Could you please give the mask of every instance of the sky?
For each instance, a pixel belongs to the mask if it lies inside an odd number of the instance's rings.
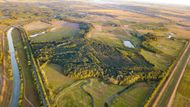
[[[130,1],[133,2],[131,1],[140,2],[152,3],[167,4],[173,4],[177,5],[175,4],[180,5],[186,5],[190,6],[190,0],[92,0],[99,3],[104,3],[105,2],[106,3],[111,2],[115,1],[114,2],[122,1],[126,2],[124,1]]]
[[[189,5],[190,7],[190,0],[126,0],[127,1],[131,1],[144,2],[157,3],[170,4],[174,4],[185,5]],[[124,1],[126,1],[124,0],[122,0]]]

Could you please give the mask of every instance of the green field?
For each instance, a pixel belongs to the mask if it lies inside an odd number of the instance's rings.
[[[158,38],[158,40],[156,41],[151,41],[149,42],[151,46],[152,46],[156,49],[160,51],[161,52],[153,53],[152,52],[142,49],[140,53],[144,56],[146,60],[147,60],[153,64],[155,65],[155,69],[166,71],[168,68],[170,64],[171,66],[173,59],[174,61],[174,57],[176,57],[180,54],[179,53],[183,47],[184,45],[184,41],[180,40],[173,40],[166,38],[165,38],[161,37],[163,38]]]
[[[60,105],[64,105],[64,107],[68,107],[72,106],[77,107],[77,105],[85,106],[85,105],[88,100],[87,106],[91,106],[90,105],[91,100],[88,94],[86,94],[86,92],[90,93],[92,96],[94,100],[94,103],[95,107],[103,107],[103,106],[106,101],[111,95],[124,88],[123,86],[113,85],[104,83],[104,82],[97,79],[90,79],[88,83],[87,80],[77,81],[75,79],[68,77],[67,77],[62,74],[61,75],[61,70],[62,70],[60,66],[53,64],[47,64],[47,66],[45,66],[43,70],[45,71],[49,85],[50,89],[54,92],[54,96],[56,103],[57,104],[61,107],[63,107]],[[80,99],[80,101],[77,100]]]
[[[45,34],[34,37],[33,37],[30,39],[34,42],[44,42],[55,41],[60,40],[67,37],[77,36],[81,35],[79,34],[80,32],[79,25],[77,23],[73,23],[67,22],[68,23],[64,24],[60,27],[55,27],[55,30],[51,31],[49,31]]]
[[[151,94],[151,92],[152,92],[155,85],[151,83],[138,83],[128,89],[120,95],[117,97],[116,98],[113,102],[111,106],[112,107],[142,107],[146,100]]]
[[[152,41],[150,44],[155,47],[155,48],[159,50],[165,54],[172,57],[177,57],[180,51],[183,47],[185,43],[185,41],[181,40],[173,40],[169,39],[166,37],[164,38],[163,36],[162,38],[158,38],[158,40],[156,41]]]
[[[58,107],[91,107],[91,99],[89,95],[84,91],[83,92],[82,85],[85,84],[86,81],[85,80],[83,81],[79,81],[64,89],[57,95],[56,99],[56,103]]]
[[[141,53],[145,58],[146,59],[151,62],[151,63],[155,65],[155,69],[166,70],[167,70],[170,63],[169,61],[171,60],[169,59],[165,56],[153,53],[145,50],[141,50]]]
[[[79,107],[77,106],[84,107],[90,107],[93,101],[93,103],[94,107],[104,107],[105,103],[114,95],[118,92],[124,89],[127,86],[120,86],[116,85],[108,84],[96,78],[87,80],[75,81],[71,78],[67,77],[62,74],[61,73],[61,69],[62,68],[57,65],[52,64],[49,64],[43,69],[46,73],[47,77],[49,84],[49,85],[53,91],[57,94],[54,96],[55,100],[55,104],[56,104],[60,107]],[[113,102],[111,106],[116,107],[124,107],[129,104],[131,107],[135,106],[139,106],[143,104],[145,100],[144,98],[148,98],[148,96],[152,90],[153,86],[152,84],[144,83],[138,83],[134,86],[133,86],[120,95],[120,96],[113,100]]]
[[[125,88],[125,86],[121,86],[109,84],[107,84],[100,80],[96,79],[91,79],[89,84],[88,84],[85,86],[84,87],[85,90],[92,95],[94,102],[94,106],[97,107],[104,107],[105,102],[114,94],[121,90],[121,89]]]
[[[190,64],[188,64],[188,65],[185,72],[182,80],[178,88],[177,92],[173,105],[175,107],[189,107],[190,103],[190,90],[189,92],[190,88],[190,84],[189,86],[190,82]]]
[[[116,36],[110,33],[104,33],[100,32],[102,33],[97,33],[93,34],[93,37],[91,39],[98,41],[111,46],[116,47],[124,47],[122,40],[121,40]]]
[[[57,104],[58,106],[59,107],[75,107],[79,106],[82,107],[86,106],[90,106],[90,102],[91,100],[89,96],[82,90],[81,85],[85,83],[86,82],[85,80],[77,81],[75,79],[68,77],[65,76],[61,73],[62,71],[61,67],[57,65],[53,64],[48,64],[42,69],[44,70],[49,84],[48,86],[53,92],[53,99],[54,103],[52,104]]]
[[[57,93],[61,90],[67,87],[76,81],[75,80],[75,79],[67,77],[62,74],[62,68],[60,66],[53,64],[47,64],[43,69],[45,72],[46,76],[48,80],[49,86],[54,93]]]

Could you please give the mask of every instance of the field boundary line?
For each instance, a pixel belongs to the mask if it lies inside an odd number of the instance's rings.
[[[80,81],[76,81],[76,82],[72,84],[68,87],[59,92],[60,93],[57,97],[56,95],[55,101],[57,105],[59,103],[57,103],[59,99],[59,98],[63,96],[65,93],[66,92],[70,89],[78,85],[82,82],[83,82],[81,79]]]
[[[86,87],[89,83],[90,85],[91,79],[90,81],[89,79],[80,86],[81,90],[82,90],[90,97],[91,101],[91,107],[94,107],[94,99],[92,95],[91,96],[91,92],[90,94],[86,89],[85,91],[85,85]]]

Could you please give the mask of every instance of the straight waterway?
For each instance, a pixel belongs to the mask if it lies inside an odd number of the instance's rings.
[[[16,59],[14,47],[12,37],[12,32],[14,28],[15,27],[12,27],[8,30],[7,35],[8,43],[9,47],[9,51],[11,56],[11,61],[13,76],[13,91],[10,104],[10,107],[18,107],[18,103],[20,94],[20,78],[18,66]]]

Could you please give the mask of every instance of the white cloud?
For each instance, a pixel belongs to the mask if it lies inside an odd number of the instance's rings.
[[[131,1],[144,2],[156,3],[169,4],[173,4],[186,5],[190,5],[190,0],[130,0]],[[127,1],[129,1],[129,0],[125,0]],[[124,1],[126,1],[124,0],[122,0]]]

